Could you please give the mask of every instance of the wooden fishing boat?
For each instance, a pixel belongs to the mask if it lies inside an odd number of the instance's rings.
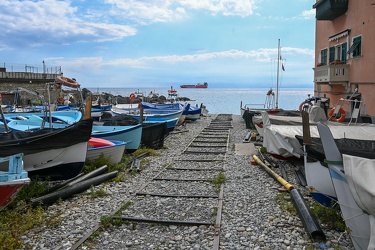
[[[0,171],[0,211],[3,209],[13,201],[17,194],[25,185],[29,184],[30,180],[27,173],[23,168],[22,159],[22,153],[14,155],[7,157],[1,157],[0,162],[4,163],[8,162],[8,167],[7,171]]]
[[[200,117],[202,113],[202,108],[200,107],[191,106],[189,103],[185,104],[179,103],[178,102],[172,103],[167,103],[163,104],[153,103],[142,102],[141,104],[143,109],[147,112],[152,113],[153,113],[153,110],[179,110],[183,109],[183,115],[185,115],[185,120],[189,120],[194,121],[200,118]]]
[[[126,152],[132,152],[138,149],[140,145],[142,133],[142,127],[141,123],[136,125],[124,126],[112,126],[98,125],[94,125],[92,129],[92,137],[97,138],[108,140],[114,140],[126,142]]]
[[[4,157],[20,153],[24,154],[23,158],[24,168],[28,173],[30,177],[38,176],[42,178],[50,178],[50,180],[59,180],[72,178],[80,173],[84,165],[87,149],[87,143],[91,136],[93,119],[85,119],[77,122],[64,128],[49,128],[27,131],[15,131],[8,133],[4,133],[0,134],[0,157]],[[8,168],[4,164],[0,164],[0,170],[4,171]]]
[[[146,117],[141,124],[142,128],[141,145],[148,148],[159,149],[163,147],[165,138],[169,133],[171,131],[175,128],[178,118],[174,118],[170,119],[168,118]],[[109,113],[109,116],[101,120],[102,126],[134,126],[140,124],[139,120],[131,117],[123,116],[111,116]]]
[[[64,86],[72,88],[79,88],[80,86],[80,84],[75,80],[77,79],[71,78],[70,78],[62,76],[58,76],[57,78],[56,76],[55,82]]]
[[[79,111],[53,111],[45,113],[44,112],[30,113],[10,113],[4,114],[7,124],[10,129],[14,131],[22,131],[39,129],[44,128],[61,128],[75,123],[79,121],[82,117],[82,113]]]
[[[178,118],[168,118],[150,117],[146,117],[143,121],[142,123],[145,124],[151,124],[166,123],[166,124],[168,131],[173,131],[177,125],[177,124],[179,120]]]
[[[100,156],[104,156],[111,164],[117,164],[121,162],[123,154],[124,154],[126,145],[126,142],[122,141],[111,140],[107,140],[99,138],[91,138],[88,142],[88,147],[86,156],[86,160],[93,161],[94,161],[100,157]]]
[[[181,118],[185,119],[186,116],[182,114],[184,110],[180,109],[182,110],[152,110],[146,111],[141,115],[145,118],[146,117],[151,117],[170,118],[179,118],[181,121]],[[139,109],[134,110],[137,112],[129,112],[129,110],[127,110],[116,108],[112,108],[112,112],[115,116],[117,115],[121,116],[122,115],[134,118],[139,120],[141,116],[140,111]]]

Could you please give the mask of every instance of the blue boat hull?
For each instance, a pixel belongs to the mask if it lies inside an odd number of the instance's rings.
[[[92,137],[100,138],[108,140],[114,140],[127,142],[126,147],[126,151],[128,152],[132,152],[138,149],[140,145],[142,133],[142,126],[143,125],[139,124],[138,125],[130,126],[93,126],[92,133]]]

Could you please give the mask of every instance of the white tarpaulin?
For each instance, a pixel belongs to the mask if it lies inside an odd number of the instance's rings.
[[[345,173],[351,193],[357,205],[363,210],[369,213],[371,231],[370,234],[370,240],[369,244],[368,249],[375,249],[375,183],[375,159],[369,159],[343,154],[343,162]]]

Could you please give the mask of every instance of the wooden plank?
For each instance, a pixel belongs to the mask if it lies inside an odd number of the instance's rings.
[[[311,135],[310,131],[309,116],[308,112],[307,112],[303,110],[302,112],[302,116],[303,134],[303,143],[306,144],[311,144]]]

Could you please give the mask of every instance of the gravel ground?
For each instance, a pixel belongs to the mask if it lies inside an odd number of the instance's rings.
[[[280,185],[259,166],[250,164],[253,156],[236,154],[236,144],[241,144],[248,131],[242,118],[234,114],[227,155],[214,155],[213,158],[226,161],[194,162],[183,162],[193,156],[182,153],[190,143],[218,115],[209,115],[186,125],[168,136],[164,143],[164,148],[159,150],[160,156],[148,157],[141,172],[123,182],[110,182],[94,188],[95,190],[103,189],[108,195],[98,198],[91,198],[87,195],[79,195],[49,207],[46,212],[48,216],[61,221],[57,226],[31,229],[22,239],[26,245],[25,249],[69,249],[81,238],[94,228],[103,216],[110,216],[119,209],[138,192],[158,193],[167,191],[182,195],[186,192],[212,196],[218,195],[209,184],[196,181],[181,183],[166,181],[159,181],[144,188],[149,181],[167,167],[178,167],[223,169],[227,181],[224,186],[224,195],[219,249],[334,249],[338,243],[341,249],[354,249],[349,237],[345,234],[322,227],[327,238],[326,242],[312,242],[298,216],[293,216],[280,208],[276,201]],[[184,226],[137,223],[124,223],[120,225],[98,230],[93,237],[87,240],[79,249],[212,249],[214,244],[215,228],[211,226]],[[122,216],[135,216],[183,220],[187,218],[199,221],[215,221],[215,209],[217,205],[217,198],[202,199],[137,196],[132,205],[122,211]],[[196,171],[171,171],[165,172],[157,178],[188,178],[204,179],[215,174],[215,170],[206,172]],[[289,181],[297,187],[305,195],[307,190],[297,185],[293,178]],[[196,159],[207,159],[209,156],[193,154]]]

